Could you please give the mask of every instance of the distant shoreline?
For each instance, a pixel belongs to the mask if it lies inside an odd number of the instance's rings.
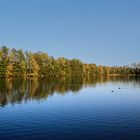
[[[136,64],[134,63],[130,66],[113,66],[97,65],[94,63],[84,63],[80,60],[75,58],[71,59],[68,59],[62,56],[62,57],[56,59],[52,56],[50,56],[45,52],[34,52],[24,51],[21,49],[10,49],[5,46],[1,46],[3,47],[0,47],[0,77],[73,77],[82,76],[86,77],[101,76],[140,76],[140,63]]]

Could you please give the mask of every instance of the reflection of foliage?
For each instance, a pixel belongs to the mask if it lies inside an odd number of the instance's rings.
[[[3,106],[4,106],[9,103],[13,104],[16,103],[29,100],[35,99],[39,100],[42,99],[46,99],[49,97],[47,96],[51,96],[55,93],[63,95],[67,94],[70,90],[71,91],[74,93],[78,92],[84,86],[92,86],[92,87],[96,86],[97,83],[104,83],[109,81],[109,80],[113,82],[121,82],[125,83],[129,82],[140,85],[140,79],[135,77],[104,77],[100,76],[100,77],[81,77],[61,78],[51,78],[47,79],[45,78],[37,79],[39,78],[20,79],[22,78],[15,79],[9,78],[0,80],[0,105]]]

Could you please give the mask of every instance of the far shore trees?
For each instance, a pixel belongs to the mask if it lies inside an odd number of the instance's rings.
[[[78,59],[67,59],[63,57],[57,58],[59,59],[55,59],[51,56],[48,56],[48,54],[43,52],[37,52],[35,53],[26,51],[25,53],[22,49],[16,50],[18,49],[10,49],[5,46],[1,46],[3,47],[0,47],[0,77],[63,77],[88,76],[98,76],[119,75],[140,75],[140,63],[136,64],[137,63],[134,63],[130,66],[113,67],[105,66],[101,66],[103,65],[98,66],[95,64],[86,64],[81,61]]]

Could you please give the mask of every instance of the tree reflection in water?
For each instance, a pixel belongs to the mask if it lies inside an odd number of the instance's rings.
[[[90,86],[94,88],[98,82],[98,84],[103,84],[110,81],[113,82],[119,82],[126,83],[130,82],[135,85],[138,85],[140,88],[140,79],[136,77],[92,77],[74,77],[72,78],[58,78],[60,79],[54,78],[45,78],[40,79],[36,78],[22,79],[21,78],[17,79],[12,78],[4,79],[0,79],[0,106],[2,107],[10,103],[12,104],[16,103],[20,103],[23,101],[27,102],[26,101],[35,99],[37,100],[46,99],[49,97],[47,96],[51,96],[55,93],[63,95],[67,94],[70,90],[71,91],[75,94],[80,92],[77,91],[80,91],[83,87]]]

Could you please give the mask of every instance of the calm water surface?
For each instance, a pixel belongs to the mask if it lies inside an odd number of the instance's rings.
[[[59,140],[63,139],[64,140],[71,139],[69,140],[77,139],[81,140],[96,139],[109,139],[114,140],[123,139],[121,140],[130,139],[140,139],[140,79],[132,77],[114,77],[106,78],[100,77],[102,78],[91,78],[83,79],[81,78],[69,79],[5,79],[7,80],[1,79],[0,82],[0,140],[26,140],[30,139],[45,140],[53,139]]]

